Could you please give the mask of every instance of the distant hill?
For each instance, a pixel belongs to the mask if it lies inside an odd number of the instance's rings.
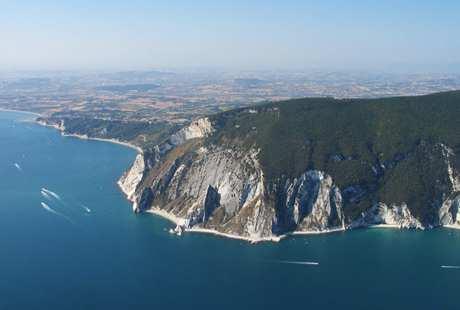
[[[122,93],[131,91],[144,92],[156,89],[156,88],[160,87],[159,85],[155,84],[127,84],[123,85],[107,85],[96,87],[95,89],[99,91],[118,92]]]
[[[267,81],[259,79],[251,78],[239,78],[233,80],[235,86],[247,88],[253,88],[265,85],[266,83],[267,85]]]
[[[155,79],[169,77],[177,75],[172,72],[165,71],[151,70],[147,70],[145,71],[125,71],[115,72],[102,74],[99,76],[112,80],[129,81],[133,81],[151,79]]]
[[[50,85],[51,80],[47,78],[22,78],[24,79],[20,79],[13,81],[4,83],[8,89],[27,89],[45,87]]]

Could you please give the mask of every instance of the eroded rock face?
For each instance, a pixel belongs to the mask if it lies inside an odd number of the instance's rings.
[[[129,200],[132,200],[138,185],[141,181],[144,174],[145,166],[144,158],[143,154],[138,154],[130,169],[126,171],[120,179],[119,178],[118,184]]]
[[[452,149],[449,148],[443,144],[440,144],[445,161],[447,168],[447,172],[449,179],[451,183],[453,193],[454,192],[460,192],[460,175],[457,170],[456,172],[454,169],[452,163],[452,159],[455,155]]]
[[[202,138],[207,136],[213,132],[213,126],[208,118],[202,118],[192,122],[189,126],[185,127],[174,134],[170,138],[170,143],[173,145],[179,145],[183,143],[188,140],[196,138]]]
[[[285,193],[286,199],[283,207],[287,209],[290,216],[290,220],[295,224],[296,230],[303,231],[323,231],[332,228],[337,228],[344,227],[344,218],[342,208],[342,199],[340,191],[333,183],[332,178],[320,171],[314,170],[310,170],[301,175],[298,179],[294,179],[292,182],[288,181],[285,187]]]
[[[460,195],[458,195],[452,199],[448,199],[444,202],[439,211],[439,216],[440,224],[443,225],[455,225],[460,227]]]
[[[254,214],[268,214],[258,209],[263,208],[264,191],[263,174],[256,157],[257,153],[253,150],[247,154],[227,149],[216,148],[211,150],[201,149],[196,153],[193,161],[176,161],[167,168],[164,173],[153,181],[153,186],[155,198],[151,205],[160,208],[164,207],[177,216],[186,219],[187,229],[195,226],[218,230],[226,233],[247,235],[256,234],[261,236],[271,234],[271,215],[266,218],[262,219]]]
[[[423,229],[423,226],[418,219],[413,216],[410,211],[406,204],[388,206],[383,203],[378,203],[365,212],[361,214],[361,217],[351,223],[350,228],[363,227],[382,224],[387,225],[393,225],[400,228],[413,229]]]
[[[307,170],[295,179],[284,179],[275,184],[268,183],[264,176],[264,172],[259,160],[259,150],[254,147],[249,150],[212,144],[199,143],[195,141],[204,141],[214,130],[208,119],[202,119],[181,130],[161,145],[156,146],[148,155],[138,155],[132,167],[119,181],[120,186],[133,203],[134,211],[139,212],[150,209],[158,210],[172,216],[178,224],[177,232],[186,229],[206,229],[254,240],[268,239],[291,232],[324,232],[383,224],[401,228],[414,229],[421,229],[425,228],[420,220],[413,215],[410,207],[404,203],[380,202],[372,205],[358,217],[346,218],[344,210],[344,201],[358,201],[368,193],[358,185],[348,186],[342,191],[335,183],[332,176],[323,171],[315,170]],[[439,207],[439,222],[428,223],[427,227],[443,225],[460,225],[460,187],[459,174],[454,167],[455,155],[453,151],[443,145],[436,145],[441,148],[442,164],[446,179],[450,186],[443,184],[442,203]]]
[[[447,172],[451,185],[452,194],[447,197],[439,209],[439,225],[445,225],[460,226],[460,181],[459,173],[453,168],[452,161],[455,156],[453,150],[442,144],[441,145],[442,151],[445,161],[447,168]]]
[[[208,189],[205,198],[203,208],[203,216],[202,220],[203,222],[207,222],[212,215],[215,209],[217,209],[220,205],[220,195],[217,189],[211,186],[208,186]]]
[[[181,225],[188,229],[195,228],[203,228],[215,230],[224,233],[256,239],[273,237],[279,230],[288,231],[290,227],[277,227],[284,222],[277,217],[276,208],[286,208],[290,223],[294,223],[296,231],[312,231],[317,232],[326,231],[332,228],[345,228],[340,190],[333,184],[332,178],[320,171],[307,171],[298,178],[287,182],[281,193],[287,198],[279,206],[268,198],[279,193],[267,193],[263,172],[257,157],[257,149],[246,152],[215,147],[207,148],[201,147],[195,151],[193,158],[177,158],[173,161],[158,163],[150,172],[155,174],[150,186],[136,191],[135,181],[140,182],[140,159],[121,180],[122,188],[136,193],[130,195],[134,203],[134,208],[136,212],[151,208],[162,209],[181,219]]]

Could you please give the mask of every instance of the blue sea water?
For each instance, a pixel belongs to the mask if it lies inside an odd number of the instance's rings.
[[[460,265],[460,231],[440,229],[427,232],[384,229],[357,230],[345,233],[290,238],[279,243],[250,244],[209,235],[187,234],[180,237],[169,234],[170,222],[151,215],[134,215],[115,182],[136,156],[133,150],[114,144],[63,137],[56,131],[30,122],[33,117],[27,114],[0,112],[0,309],[338,309],[459,309],[460,269],[442,269],[441,265]],[[314,261],[320,265],[290,264],[293,261]],[[56,193],[60,198],[42,194],[42,187]]]

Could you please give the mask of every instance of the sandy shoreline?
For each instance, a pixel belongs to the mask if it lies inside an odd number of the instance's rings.
[[[230,234],[221,232],[215,230],[202,228],[187,228],[183,230],[185,232],[198,233],[209,234],[228,238],[233,239],[246,241],[252,243],[256,243],[268,241],[277,242],[288,236],[286,235],[269,237],[261,238],[254,238],[237,235]],[[153,209],[146,210],[145,213],[156,215],[168,220],[177,226],[183,225],[184,221],[184,218],[179,218],[172,214],[166,211],[156,208],[151,208]]]
[[[318,235],[344,232],[355,229],[342,227],[340,228],[330,229],[322,231],[296,231],[277,236],[259,238],[255,238],[225,233],[210,229],[200,228],[194,228],[184,229],[183,232],[200,233],[208,234],[227,238],[246,241],[250,243],[271,242],[278,242],[286,238],[297,236]],[[164,210],[156,208],[147,210],[144,212],[161,217],[168,220],[175,225],[183,225],[185,219],[176,217],[176,216]],[[389,229],[408,230],[410,229],[401,228],[400,225],[394,224],[377,224],[359,228],[370,229]],[[439,228],[457,229],[460,230],[460,225],[444,225]]]
[[[442,226],[442,227],[446,228],[459,230],[460,229],[460,225],[446,225]]]
[[[42,126],[53,128],[61,132],[61,135],[65,137],[72,137],[84,140],[92,140],[96,141],[107,142],[124,146],[135,150],[142,155],[143,151],[140,147],[129,143],[115,139],[111,139],[92,137],[88,137],[87,135],[75,134],[71,134],[65,133],[63,129],[60,126],[52,124],[48,124],[43,121],[37,121],[36,123]]]
[[[332,233],[343,232],[347,230],[345,227],[339,227],[341,228],[326,229],[328,230],[318,231],[295,231],[287,234],[287,236],[302,235],[312,235],[325,234]]]
[[[269,237],[250,237],[237,235],[221,232],[212,229],[200,228],[197,227],[193,228],[187,228],[182,231],[186,232],[197,233],[209,234],[222,237],[233,239],[246,241],[251,243],[270,242],[278,242],[284,239],[292,236],[301,235],[314,235],[334,233],[346,231],[346,228],[339,228],[326,230],[322,231],[318,231],[292,232],[277,236],[274,235]],[[174,215],[164,210],[156,208],[152,208],[144,212],[158,216],[159,216],[169,221],[177,226],[183,225],[185,220]]]
[[[63,131],[59,126],[55,125],[48,124],[44,122],[36,121],[37,124],[59,130],[63,136],[69,137],[73,137],[86,140],[92,140],[112,143],[125,146],[134,149],[139,153],[143,153],[143,150],[139,147],[130,143],[122,141],[115,139],[110,139],[91,137],[86,136],[88,135],[72,134],[68,134]],[[0,108],[0,111],[7,112],[12,112],[28,114],[40,117],[44,116],[43,115],[38,113],[29,111],[19,110]]]
[[[62,137],[63,136],[68,137],[72,137],[84,140],[91,140],[96,141],[107,142],[124,146],[135,150],[139,153],[143,154],[143,150],[139,147],[130,143],[122,141],[115,139],[109,139],[101,138],[89,137],[85,135],[75,134],[69,134],[65,133],[61,130]]]
[[[159,216],[167,220],[176,225],[179,225],[183,223],[183,219],[179,218],[172,214],[164,210],[153,208],[145,211],[145,213],[147,213]]]
[[[377,224],[375,225],[371,225],[367,227],[370,228],[387,228],[400,229],[404,229],[399,226],[401,225],[393,224]]]
[[[270,242],[278,242],[285,238],[289,236],[290,235],[284,235],[268,237],[256,238],[247,237],[236,235],[219,232],[215,230],[199,228],[190,228],[192,229],[187,229],[184,231],[189,232],[195,232],[199,233],[210,234],[227,238],[241,240],[246,241],[251,243]]]

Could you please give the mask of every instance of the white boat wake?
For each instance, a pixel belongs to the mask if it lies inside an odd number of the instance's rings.
[[[61,200],[61,197],[56,193],[45,188],[42,188],[41,191],[43,193],[45,193],[52,196],[53,197],[58,200]]]
[[[441,265],[440,267],[444,269],[460,269],[460,266],[452,265]]]
[[[41,206],[47,211],[51,213],[61,217],[73,224],[75,223],[68,217],[63,214],[60,213],[50,207],[50,206],[43,202],[41,202]]]
[[[79,205],[88,213],[91,213],[91,209],[86,206],[82,204]]]
[[[307,261],[293,261],[283,260],[281,261],[277,261],[277,263],[286,264],[303,265],[309,265],[318,266],[319,264],[319,262]]]
[[[52,197],[46,192],[42,190],[41,191],[41,195],[45,198],[49,200],[52,200]]]
[[[17,169],[17,170],[22,172],[22,168],[21,167],[18,163],[14,163],[14,165]]]

